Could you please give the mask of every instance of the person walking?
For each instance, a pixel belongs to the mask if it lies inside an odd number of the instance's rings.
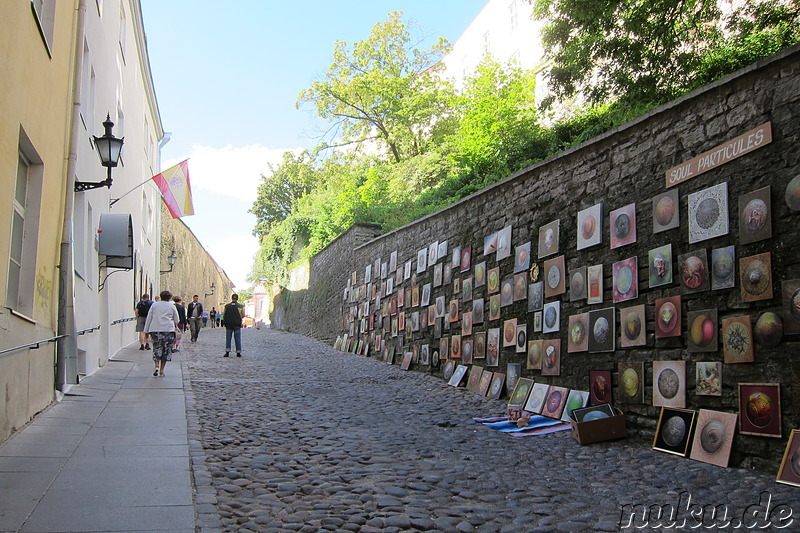
[[[211,323],[211,327],[214,328],[216,327],[217,319],[217,314],[218,314],[215,308],[216,307],[211,306],[213,307],[209,313],[209,318]]]
[[[140,346],[140,350],[150,349],[148,336],[144,329],[149,310],[152,304],[154,303],[150,298],[148,294],[143,294],[140,300],[135,307],[135,315],[137,320],[136,329],[139,335]]]
[[[207,327],[207,324],[209,315],[208,311],[204,309],[202,313],[202,326],[203,328]]]
[[[191,336],[191,342],[196,342],[198,337],[202,322],[203,308],[202,303],[198,301],[199,296],[195,294],[192,301],[188,304],[187,311],[187,315]]]
[[[222,324],[226,329],[226,344],[224,357],[229,357],[229,353],[231,348],[231,337],[233,336],[235,342],[236,356],[241,358],[241,330],[243,319],[243,305],[238,303],[238,294],[234,293],[231,297],[231,302],[225,305],[222,315]]]
[[[166,290],[161,292],[159,301],[153,303],[149,310],[144,330],[150,334],[153,344],[153,358],[155,365],[153,376],[164,376],[164,370],[167,362],[172,360],[172,348],[175,338],[175,330],[180,320],[177,309],[171,300],[172,296],[170,291]]]
[[[179,316],[179,323],[177,327],[174,345],[173,346],[173,353],[180,351],[179,347],[183,332],[185,332],[187,326],[186,309],[181,302],[182,302],[182,298],[179,296],[174,296],[173,301]]]

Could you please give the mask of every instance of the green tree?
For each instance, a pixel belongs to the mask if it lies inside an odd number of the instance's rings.
[[[435,74],[444,67],[440,61],[450,48],[447,41],[441,38],[427,50],[415,49],[416,43],[401,18],[403,12],[391,12],[387,21],[375,25],[367,39],[356,43],[349,50],[345,42],[337,41],[334,48],[333,61],[323,78],[301,93],[298,98],[298,107],[305,103],[313,103],[319,116],[331,122],[338,141],[342,145],[374,140],[386,148],[395,162],[426,151],[440,119],[448,114],[451,88]]]

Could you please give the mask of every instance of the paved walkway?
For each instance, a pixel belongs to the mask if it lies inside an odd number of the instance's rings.
[[[167,378],[153,378],[149,352],[128,349],[0,447],[0,531],[44,532],[103,531],[236,532],[241,531],[484,532],[691,531],[693,510],[705,519],[703,531],[746,530],[744,524],[775,532],[782,516],[785,531],[800,531],[800,489],[774,482],[774,475],[732,468],[727,469],[651,450],[648,442],[632,439],[580,447],[568,431],[535,437],[513,438],[472,422],[473,417],[500,415],[506,404],[446,385],[440,378],[338,351],[302,336],[262,329],[244,331],[244,358],[223,358],[224,329],[203,329],[198,343],[183,346],[182,357],[167,366]],[[681,529],[665,518],[631,514],[633,504],[674,507],[688,525]]]

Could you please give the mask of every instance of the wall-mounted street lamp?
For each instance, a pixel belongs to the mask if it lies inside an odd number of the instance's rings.
[[[110,119],[110,114],[107,118],[103,125],[106,131],[102,137],[92,136],[101,161],[101,165],[107,168],[107,179],[99,182],[87,182],[75,181],[74,191],[79,192],[92,189],[104,187],[110,188],[112,184],[111,169],[118,165],[122,147],[124,142],[124,138],[117,138],[113,135],[112,130],[114,124]]]
[[[172,272],[175,262],[176,264],[177,257],[175,251],[176,250],[172,250],[171,254],[167,257],[169,268],[168,270],[160,271],[161,274],[168,273]]]
[[[216,287],[214,282],[212,282],[210,286],[211,292],[204,295],[204,298],[209,296],[213,295]]]

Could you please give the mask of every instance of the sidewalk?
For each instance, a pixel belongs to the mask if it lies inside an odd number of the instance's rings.
[[[71,389],[61,402],[52,406],[0,446],[0,532],[172,531],[190,533],[196,530],[181,353],[176,354],[166,368],[166,377],[153,377],[152,351],[139,351],[137,343],[122,350],[102,368]]]

